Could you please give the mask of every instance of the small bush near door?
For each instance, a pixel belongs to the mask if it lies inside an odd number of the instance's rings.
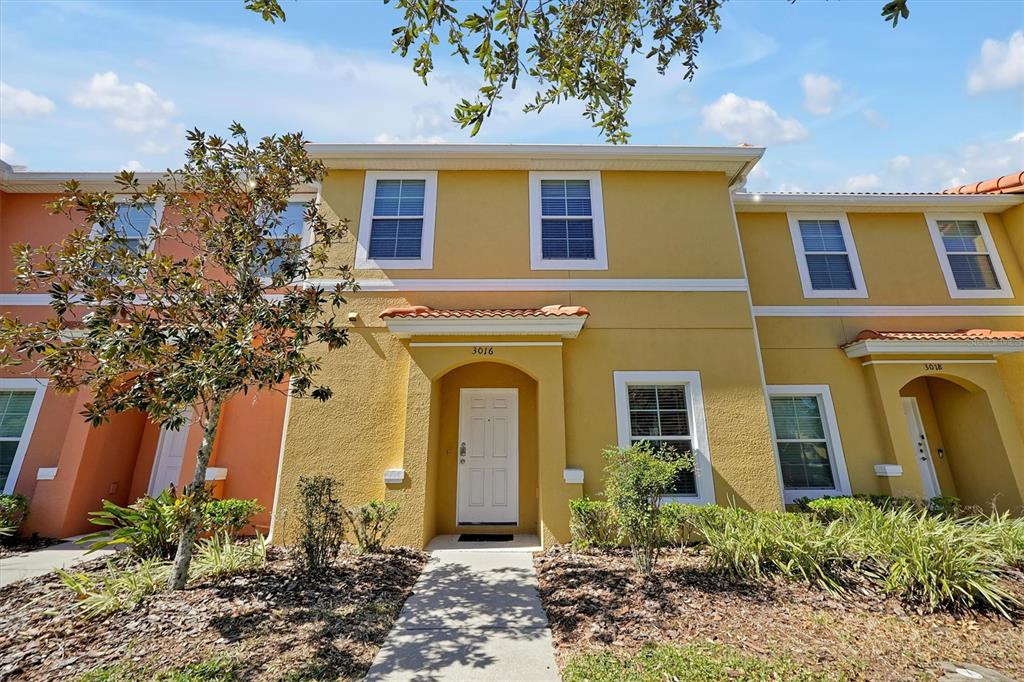
[[[300,530],[297,545],[299,559],[306,570],[312,572],[321,572],[333,565],[345,540],[345,525],[346,513],[336,489],[341,485],[331,477],[321,476],[305,477],[299,478],[298,487],[301,502],[300,517]]]
[[[397,504],[375,500],[360,507],[345,510],[346,515],[352,527],[357,549],[360,554],[378,552],[382,549],[384,543],[390,533],[392,527],[398,516],[399,508]]]
[[[239,499],[230,498],[209,500],[204,506],[203,523],[203,528],[214,536],[225,533],[232,537],[239,535],[250,523],[253,517],[263,512],[265,508],[255,499]]]
[[[19,529],[26,519],[29,511],[29,503],[28,498],[20,494],[0,494],[0,537],[16,535]]]
[[[570,530],[573,548],[580,551],[603,550],[618,546],[621,541],[621,533],[616,515],[609,502],[587,498],[578,498],[570,501]]]

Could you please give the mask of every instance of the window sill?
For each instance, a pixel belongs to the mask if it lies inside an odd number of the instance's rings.
[[[784,501],[786,505],[795,504],[796,500],[803,498],[816,499],[827,497],[834,497],[849,496],[850,493],[835,489],[800,489],[798,490],[784,490]]]
[[[583,260],[575,259],[542,259],[538,261],[531,262],[531,270],[608,270],[607,262],[596,259],[589,259]]]

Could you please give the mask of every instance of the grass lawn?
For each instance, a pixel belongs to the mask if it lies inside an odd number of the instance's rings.
[[[87,620],[72,593],[54,574],[0,588],[0,680],[81,680],[91,682],[282,680],[317,680],[362,679],[419,574],[427,556],[421,552],[399,548],[362,556],[343,554],[335,568],[323,576],[308,578],[281,550],[270,547],[267,569],[195,584],[180,592],[150,594],[134,609]],[[105,565],[100,561],[76,567],[76,571],[102,573]]]
[[[591,554],[573,553],[566,547],[555,547],[536,556],[541,597],[550,620],[560,665],[568,681],[759,680],[914,680],[939,678],[943,661],[981,665],[1018,679],[1024,679],[1024,626],[1017,613],[1014,620],[976,612],[953,614],[919,609],[876,591],[870,584],[852,585],[845,595],[836,595],[804,583],[774,577],[757,580],[732,579],[711,568],[703,549],[666,549],[653,580],[645,583],[634,570],[627,550]],[[1024,575],[1004,585],[1019,598],[1024,598]]]

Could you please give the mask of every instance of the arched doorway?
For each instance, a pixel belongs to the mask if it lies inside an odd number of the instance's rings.
[[[465,364],[449,371],[438,380],[440,407],[436,465],[435,512],[436,533],[441,534],[473,532],[536,533],[538,514],[538,447],[537,382],[520,369],[507,364],[486,361]]]
[[[932,375],[919,377],[905,384],[899,392],[917,465],[925,497],[944,495],[958,497],[964,505],[987,508],[994,503],[999,509],[1019,509],[1022,501],[1002,438],[987,393],[975,384],[955,377]]]

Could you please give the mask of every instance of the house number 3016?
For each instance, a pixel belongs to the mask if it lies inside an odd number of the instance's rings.
[[[943,370],[943,365],[940,363],[924,363],[924,369],[930,371],[934,371]]]
[[[493,346],[475,346],[472,350],[472,355],[494,355],[494,350]]]

